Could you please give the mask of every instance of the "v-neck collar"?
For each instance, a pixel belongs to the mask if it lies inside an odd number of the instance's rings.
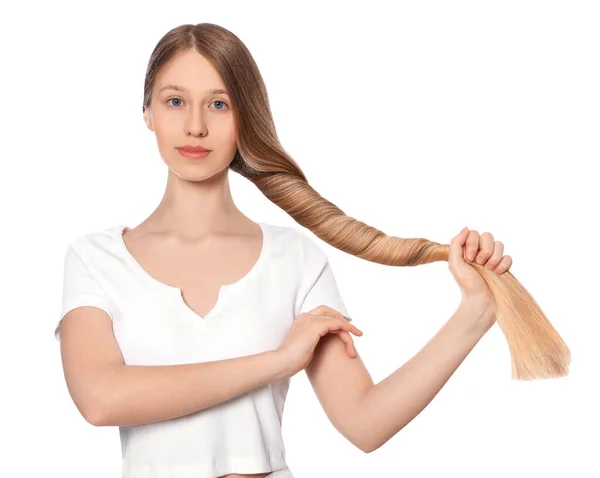
[[[258,259],[253,266],[244,276],[234,283],[222,285],[219,289],[216,302],[212,309],[205,316],[201,316],[191,309],[184,300],[181,288],[169,285],[160,281],[148,273],[131,253],[127,247],[123,238],[123,234],[128,227],[122,224],[115,225],[113,229],[114,235],[120,251],[127,262],[135,273],[148,284],[170,297],[186,315],[195,321],[204,324],[219,312],[224,303],[224,295],[234,288],[239,287],[254,277],[262,270],[270,255],[271,247],[271,233],[269,224],[261,222],[257,222],[261,229],[263,238],[261,248]]]

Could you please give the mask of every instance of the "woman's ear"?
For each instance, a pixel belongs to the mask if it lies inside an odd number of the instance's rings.
[[[154,128],[152,116],[150,111],[149,108],[146,108],[143,114],[146,125],[151,131],[154,131]]]

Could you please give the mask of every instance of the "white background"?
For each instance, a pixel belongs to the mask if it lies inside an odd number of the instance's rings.
[[[214,22],[234,32],[250,49],[266,82],[277,130],[285,149],[297,160],[315,189],[350,215],[394,236],[425,238],[446,244],[464,227],[491,232],[513,258],[512,274],[529,290],[573,352],[571,371],[567,378],[532,382],[512,381],[507,343],[497,325],[484,337],[426,409],[374,454],[363,454],[336,431],[328,421],[303,371],[293,378],[284,415],[284,436],[290,468],[297,478],[354,477],[600,477],[598,390],[599,278],[598,191],[600,79],[600,16],[596,2],[569,1],[439,2],[196,2],[32,2],[3,5],[0,13],[2,58],[1,101],[2,315],[2,476],[21,477],[46,476],[101,478],[120,476],[121,457],[117,427],[91,427],[78,412],[67,391],[53,330],[61,304],[63,255],[68,243],[79,235],[121,223],[134,227],[152,212],[164,193],[167,169],[159,156],[153,133],[144,126],[141,109],[145,68],[153,47],[164,33],[182,23]],[[375,382],[380,382],[419,351],[456,309],[461,294],[444,261],[406,269],[370,263],[333,248],[311,234],[328,253],[349,312],[364,333],[355,343]],[[235,202],[254,220],[301,227],[243,177],[229,173]]]

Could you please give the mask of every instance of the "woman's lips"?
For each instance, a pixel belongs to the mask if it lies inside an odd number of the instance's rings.
[[[207,157],[211,152],[211,151],[194,152],[192,151],[179,148],[177,148],[177,149],[182,156],[187,158],[194,159],[202,159]]]

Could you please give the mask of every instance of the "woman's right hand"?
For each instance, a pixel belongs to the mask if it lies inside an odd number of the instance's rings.
[[[354,345],[350,332],[358,336],[362,336],[363,332],[348,322],[340,312],[327,306],[322,305],[306,313],[300,314],[294,321],[286,337],[276,351],[280,353],[287,365],[287,370],[291,377],[305,368],[309,364],[313,357],[314,350],[322,337],[328,333],[337,333],[346,344],[347,353],[350,358],[356,357]]]

